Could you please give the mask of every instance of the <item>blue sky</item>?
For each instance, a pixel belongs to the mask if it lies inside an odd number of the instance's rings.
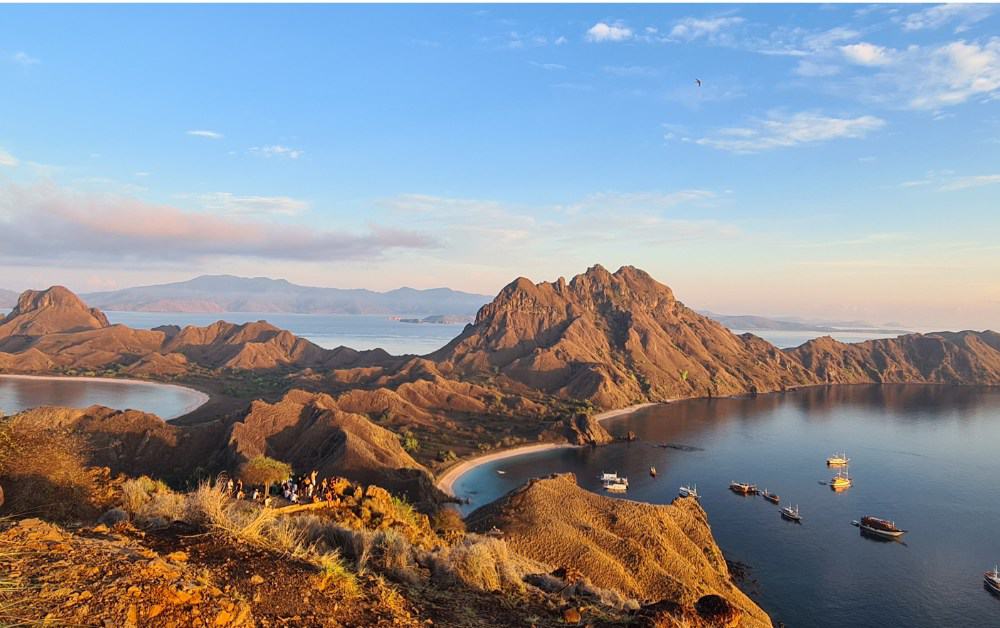
[[[644,267],[692,306],[723,312],[897,321],[916,327],[1000,327],[1000,13],[987,5],[181,6],[4,6],[0,18],[0,287],[19,289],[61,283],[81,291],[187,278],[207,271],[281,277],[312,285],[376,288],[447,286],[490,294],[519,274],[539,281],[577,273],[594,263]]]

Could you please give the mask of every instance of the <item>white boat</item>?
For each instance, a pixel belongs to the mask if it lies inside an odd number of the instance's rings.
[[[796,522],[801,522],[801,518],[798,506],[789,506],[782,507],[780,511],[780,516],[785,519]]]
[[[610,492],[623,493],[627,491],[628,487],[627,478],[621,478],[616,481],[607,481],[603,483],[603,487],[606,491]]]
[[[1000,567],[995,565],[993,572],[984,572],[984,581],[987,588],[994,593],[1000,594]]]
[[[496,471],[498,475],[505,475],[506,473],[506,471],[502,470],[498,470]]]
[[[627,489],[628,483],[628,479],[624,477],[620,477],[616,472],[611,473],[603,472],[599,479],[605,486],[610,483],[615,484],[624,484]]]
[[[696,484],[694,485],[684,485],[679,488],[679,495],[682,497],[691,497],[695,499],[699,499],[700,497],[699,493],[698,493]]]

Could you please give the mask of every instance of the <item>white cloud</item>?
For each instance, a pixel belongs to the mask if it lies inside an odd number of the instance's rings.
[[[914,47],[908,48],[904,59],[888,67],[888,71],[875,78],[890,82],[893,89],[887,96],[891,99],[904,95],[910,108],[935,110],[945,106],[960,104],[976,96],[995,98],[1000,87],[1000,38],[995,37],[983,45],[958,41],[928,51]]]
[[[0,166],[15,167],[19,165],[19,160],[13,156],[13,155],[1,148],[0,149]]]
[[[305,201],[285,196],[270,196],[236,195],[226,192],[211,193],[199,196],[204,208],[213,211],[231,215],[278,215],[291,216],[300,214],[309,208],[309,204]]]
[[[871,66],[882,66],[892,63],[892,52],[886,48],[869,43],[864,42],[860,43],[841,46],[840,49],[846,58],[853,63],[860,65]]]
[[[28,66],[35,65],[40,63],[40,59],[30,56],[27,52],[20,51],[11,55],[11,60],[15,63],[24,66]]]
[[[214,131],[208,130],[190,130],[185,133],[190,136],[200,137],[209,139],[218,140],[224,138],[223,134]]]
[[[544,70],[551,71],[558,71],[565,70],[566,66],[561,64],[553,63],[544,63],[540,62],[530,61],[529,64],[533,66]]]
[[[994,8],[985,4],[940,4],[911,13],[902,19],[902,28],[907,31],[914,31],[928,29],[936,29],[953,22],[957,22],[954,32],[959,33],[965,31],[978,22],[990,16]]]
[[[839,74],[841,70],[839,66],[832,64],[824,64],[804,59],[799,61],[794,71],[797,75],[805,77],[822,77],[833,76]]]
[[[619,23],[612,24],[608,24],[604,22],[598,22],[587,31],[586,36],[587,40],[593,42],[605,42],[609,41],[614,42],[623,41],[632,38],[633,34],[631,29]]]
[[[852,118],[833,117],[814,112],[802,112],[791,115],[773,112],[767,118],[756,120],[752,126],[719,129],[709,136],[690,140],[697,144],[736,153],[752,153],[779,148],[785,148],[845,138],[863,138],[869,133],[883,127],[885,123],[882,119],[869,115]]]
[[[559,46],[563,45],[567,43],[568,43],[568,39],[564,36],[559,36],[553,41],[554,45]]]
[[[938,188],[942,191],[955,191],[984,186],[1000,184],[1000,174],[994,174],[990,175],[981,175],[958,177]]]
[[[727,17],[703,18],[685,18],[676,22],[669,34],[670,38],[675,40],[690,41],[701,38],[711,38],[724,30],[736,25],[740,24],[744,21],[742,17],[729,16]]]
[[[273,157],[290,159],[295,160],[303,155],[304,151],[298,149],[294,149],[280,145],[268,145],[260,147],[252,147],[249,149],[252,154],[269,158]]]

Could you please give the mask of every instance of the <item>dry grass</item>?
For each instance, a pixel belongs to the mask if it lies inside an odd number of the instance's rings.
[[[162,527],[174,521],[186,520],[188,516],[188,498],[184,495],[176,493],[161,481],[155,481],[145,476],[139,478],[127,480],[121,485],[122,497],[122,507],[133,519],[137,524],[146,527]]]
[[[524,590],[524,578],[529,574],[546,570],[544,566],[532,561],[527,560],[511,552],[506,542],[500,539],[469,534],[459,544],[440,548],[429,555],[429,563],[434,577],[439,580],[456,580],[474,589],[485,591],[507,591],[520,592]]]

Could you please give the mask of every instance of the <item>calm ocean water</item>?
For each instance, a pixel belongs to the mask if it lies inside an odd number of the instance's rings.
[[[274,325],[307,339],[324,348],[333,348],[345,346],[358,350],[381,348],[394,355],[409,354],[423,355],[439,349],[462,331],[464,324],[414,324],[395,321],[385,316],[284,314],[266,313],[178,313],[114,312],[105,312],[110,322],[124,324],[134,328],[149,329],[162,325],[174,324],[182,327],[188,325],[205,326],[220,320],[238,324],[252,321],[265,320]]]
[[[192,410],[205,400],[201,393],[178,386],[168,386],[151,383],[107,380],[65,378],[51,379],[28,379],[0,375],[0,411],[10,414],[34,407],[43,406],[87,407],[96,404],[118,409],[135,409],[153,413],[164,419],[175,418]]]
[[[742,586],[776,620],[794,627],[890,626],[924,628],[1000,625],[1000,599],[983,589],[982,574],[1000,559],[1000,389],[897,385],[830,387],[748,399],[696,400],[655,407],[605,423],[613,433],[636,432],[640,441],[597,448],[557,450],[486,464],[461,477],[455,485],[456,494],[473,499],[467,510],[495,499],[532,477],[551,472],[574,471],[583,487],[600,492],[599,473],[614,470],[631,478],[627,499],[666,504],[675,498],[680,484],[697,483],[714,534],[728,558],[748,563],[753,582]],[[752,482],[781,496],[782,504],[799,504],[804,521],[800,526],[780,519],[778,508],[759,497],[740,497],[726,488],[731,480]],[[889,518],[908,531],[902,542],[879,542],[862,536],[850,522],[867,514]],[[850,471],[856,485],[843,493],[833,493],[825,483],[834,473],[824,465],[826,456],[845,448],[851,460]],[[647,472],[652,464],[659,470],[655,480]],[[687,450],[657,447],[668,442]]]

